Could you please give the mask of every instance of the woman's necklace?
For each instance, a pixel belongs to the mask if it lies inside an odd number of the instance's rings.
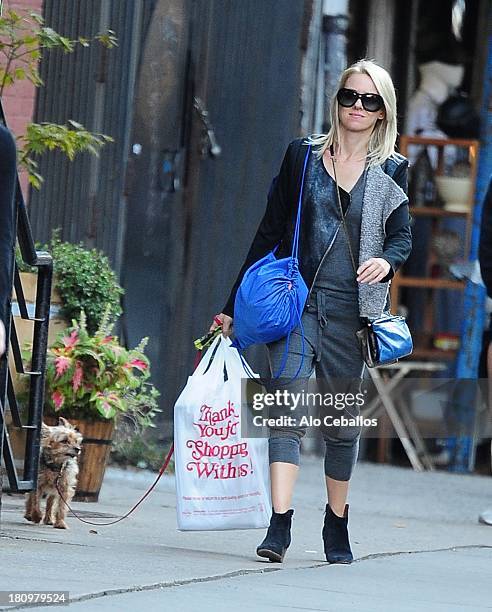
[[[367,156],[367,155],[362,158],[358,159],[346,159],[344,160],[339,158],[336,153],[332,156],[328,148],[329,157],[331,160],[332,158],[334,162],[339,163],[359,163],[366,160]]]

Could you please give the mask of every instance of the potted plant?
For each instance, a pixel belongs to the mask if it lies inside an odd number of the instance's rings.
[[[107,257],[103,252],[97,249],[86,249],[83,244],[73,244],[59,240],[59,231],[55,231],[51,240],[46,248],[52,255],[54,263],[54,286],[60,297],[61,303],[60,313],[69,325],[74,318],[78,320],[83,310],[89,333],[93,333],[98,329],[105,314],[112,320],[116,320],[121,314],[120,298],[124,292],[120,285]]]
[[[142,427],[148,427],[158,410],[156,400],[158,392],[149,381],[150,363],[144,352],[147,341],[145,337],[135,349],[125,349],[113,334],[108,307],[97,330],[92,334],[89,329],[84,311],[81,312],[80,321],[73,321],[72,326],[59,334],[55,342],[48,350],[46,378],[46,423],[56,423],[59,416],[63,416],[76,426],[84,437],[80,462],[80,470],[76,498],[85,501],[97,501],[104,474],[116,421],[118,417],[126,415]]]
[[[56,332],[60,331],[60,320],[65,322],[64,329],[74,319],[78,319],[82,310],[85,312],[88,330],[92,333],[97,329],[107,308],[112,319],[116,320],[121,314],[120,298],[124,291],[120,285],[107,257],[102,251],[94,248],[88,249],[82,244],[77,244],[61,241],[59,237],[59,230],[54,230],[52,240],[46,245],[37,244],[36,249],[51,252],[54,262],[54,277],[51,302],[56,305],[54,312],[57,316]],[[16,257],[25,299],[28,304],[35,302],[37,278],[37,268],[31,267],[23,262],[17,248]]]
[[[87,249],[83,245],[64,242],[59,239],[59,231],[55,231],[51,240],[47,245],[37,245],[38,250],[48,250],[54,258],[54,280],[51,298],[50,321],[48,341],[51,345],[58,333],[67,327],[73,319],[78,319],[82,310],[85,312],[88,330],[91,334],[97,329],[107,308],[113,321],[121,314],[120,297],[124,292],[119,283],[106,255],[97,249]],[[24,296],[31,316],[34,316],[34,307],[36,292],[37,270],[24,263],[17,251],[17,263],[20,273]],[[14,297],[12,306],[18,338],[21,346],[24,346],[32,341],[33,326],[32,322],[21,319],[16,295]],[[26,384],[20,376],[13,376],[16,392],[21,392]],[[15,370],[12,362],[11,371]]]

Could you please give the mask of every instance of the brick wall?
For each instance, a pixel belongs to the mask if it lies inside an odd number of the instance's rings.
[[[2,101],[8,125],[11,131],[17,136],[23,134],[27,123],[32,120],[34,108],[36,92],[35,87],[28,81],[21,81],[5,90]],[[32,10],[42,14],[43,0],[6,0],[4,3],[4,11],[10,7],[14,10],[20,12]],[[27,196],[28,188],[27,177],[21,174],[21,186],[25,197]]]

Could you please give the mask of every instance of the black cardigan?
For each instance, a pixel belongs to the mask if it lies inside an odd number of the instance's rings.
[[[266,211],[261,221],[245,260],[240,270],[227,301],[222,310],[224,314],[233,317],[235,296],[238,288],[247,269],[276,246],[280,242],[285,230],[286,220],[289,215],[289,192],[292,187],[291,181],[293,177],[300,175],[300,167],[294,163],[292,150],[298,141],[291,142],[285,154],[279,174],[273,179],[268,195]],[[383,247],[383,257],[389,262],[391,267],[388,275],[380,282],[385,282],[391,279],[399,268],[406,260],[411,249],[411,232],[410,225],[411,221],[407,200],[389,215],[385,227],[385,239]],[[382,169],[408,194],[408,159],[396,153],[382,165]]]
[[[483,203],[481,222],[481,227],[479,247],[479,260],[482,277],[484,283],[489,297],[492,297],[492,178],[489,183],[488,190]]]

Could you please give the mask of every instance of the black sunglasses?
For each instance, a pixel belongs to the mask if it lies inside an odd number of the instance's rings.
[[[340,105],[347,108],[354,106],[354,105],[359,98],[364,109],[369,112],[375,112],[381,110],[384,106],[384,102],[382,98],[379,94],[367,93],[360,94],[354,90],[345,88],[341,88],[337,93],[337,100]]]

